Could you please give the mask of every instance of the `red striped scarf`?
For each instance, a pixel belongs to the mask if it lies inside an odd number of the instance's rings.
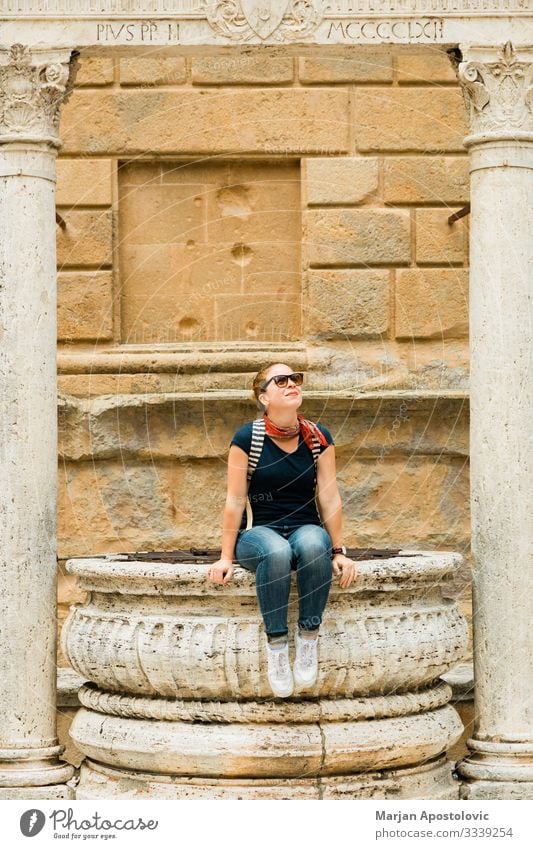
[[[279,427],[272,422],[265,413],[263,418],[267,435],[279,438],[292,438],[301,432],[306,445],[312,450],[313,444],[312,436],[315,435],[321,445],[328,445],[327,439],[315,423],[302,417],[301,415],[297,415],[298,425],[284,428]]]

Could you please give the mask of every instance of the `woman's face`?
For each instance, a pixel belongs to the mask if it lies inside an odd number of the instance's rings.
[[[303,400],[302,395],[301,386],[297,386],[290,378],[286,386],[282,388],[277,386],[275,381],[271,380],[265,390],[260,393],[259,400],[264,404],[268,411],[297,410],[300,406]],[[270,367],[265,378],[265,382],[275,375],[289,375],[293,373],[294,369],[285,364],[277,364]]]

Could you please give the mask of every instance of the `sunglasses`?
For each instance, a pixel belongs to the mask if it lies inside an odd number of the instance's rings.
[[[285,374],[273,376],[263,383],[262,388],[263,392],[265,390],[270,382],[274,381],[277,387],[284,388],[288,385],[288,380],[291,379],[294,384],[298,386],[302,385],[304,376],[303,372],[296,372],[288,375]]]

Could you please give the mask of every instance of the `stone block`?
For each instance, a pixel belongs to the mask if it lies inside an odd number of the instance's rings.
[[[392,54],[382,47],[377,50],[358,45],[355,56],[349,55],[334,57],[313,57],[299,58],[299,77],[301,82],[307,84],[326,83],[336,83],[393,82]]]
[[[122,156],[150,151],[154,154],[181,154],[238,152],[259,153],[341,153],[349,150],[349,92],[339,89],[274,88],[266,89],[218,89],[215,97],[211,91],[199,90],[159,89],[149,90],[133,89],[110,93],[102,91],[76,90],[62,109],[60,133],[64,143],[63,153],[116,153]]]
[[[399,84],[454,84],[458,86],[457,78],[450,59],[444,51],[433,46],[429,45],[424,47],[423,52],[408,52],[404,50],[399,50],[396,60],[397,66],[397,76]]]
[[[390,454],[381,464],[374,459],[354,458],[352,448],[336,450],[339,488],[343,503],[345,537],[355,546],[418,548],[468,550],[470,536],[468,465],[464,458],[455,458],[444,455],[427,457],[418,455],[409,456]]]
[[[304,313],[306,318],[306,335],[321,338],[351,338],[379,336],[387,332],[389,321],[389,272],[380,270],[365,270],[310,271],[307,275],[306,286],[307,299],[305,303]]]
[[[310,210],[305,214],[304,235],[308,264],[312,266],[336,266],[366,264],[376,265],[409,263],[411,257],[410,238],[410,217],[408,212],[403,211],[371,208],[363,210],[353,209]]]
[[[452,152],[464,150],[463,139],[468,134],[464,104],[459,90],[443,88],[436,91],[425,87],[380,89],[362,88],[357,90],[355,101],[355,121],[356,149],[361,152],[388,151],[425,151]]]
[[[110,265],[112,261],[112,215],[110,210],[70,210],[61,214],[66,222],[66,229],[57,226],[57,262],[59,268],[84,265]]]
[[[410,157],[386,157],[384,161],[384,193],[385,203],[410,203],[435,202],[451,204],[466,204],[469,197],[469,170],[468,157],[450,156],[414,156]]]
[[[291,57],[250,55],[246,56],[236,54],[227,56],[200,56],[192,58],[192,84],[272,84],[292,82],[294,75],[294,61]]]
[[[111,159],[80,159],[58,159],[57,166],[56,204],[60,206],[91,205],[91,206],[110,205],[112,201],[112,185],[113,163]]]
[[[468,334],[468,271],[463,269],[404,269],[397,272],[395,316],[397,338],[446,338],[463,337]]]
[[[87,87],[111,85],[114,80],[114,67],[112,59],[97,57],[87,57],[81,56],[75,82],[76,87]]]
[[[218,458],[197,463],[166,462],[155,465],[152,460],[124,462],[124,457],[95,463],[62,463],[59,468],[58,511],[58,557],[86,556],[89,539],[91,554],[125,551],[160,550],[198,545],[198,528],[202,530],[202,541],[211,547],[220,544],[220,528],[226,493],[225,466]]]
[[[348,157],[332,157],[330,158],[310,158],[304,161],[304,175],[308,204],[326,205],[331,204],[357,204],[366,199],[374,197],[378,191],[378,158]]]
[[[149,85],[157,86],[168,85],[178,85],[186,82],[186,65],[184,57],[133,57],[120,59],[120,85],[130,86]]]
[[[216,340],[221,341],[241,340],[263,342],[298,341],[301,333],[301,298],[299,293],[282,296],[275,292],[265,292],[252,295],[216,295]]]
[[[418,209],[416,213],[416,260],[418,264],[449,263],[463,263],[465,259],[465,242],[467,231],[463,220],[456,221],[452,224],[448,224],[448,218],[455,210],[448,207],[434,209]]]
[[[58,278],[58,339],[62,341],[87,340],[104,341],[112,338],[113,329],[112,314],[112,272],[74,272],[72,273],[59,273]]]

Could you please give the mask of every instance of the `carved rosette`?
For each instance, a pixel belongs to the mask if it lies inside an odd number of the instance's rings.
[[[68,98],[72,90],[77,69],[77,56],[72,57],[64,51],[59,53],[31,51],[26,45],[14,44],[6,52],[0,50],[0,142],[18,141],[45,142],[60,148],[59,131],[60,107]]]
[[[474,137],[469,141],[474,142],[477,136],[509,139],[526,137],[533,132],[533,61],[520,61],[511,42],[506,42],[496,62],[472,60],[460,62],[457,67],[457,75],[461,84],[466,107],[469,115],[471,131]]]
[[[357,582],[345,591],[333,585],[320,635],[320,674],[315,688],[282,700],[273,699],[266,676],[266,652],[253,575],[237,567],[231,584],[221,588],[205,581],[207,566],[127,561],[119,555],[67,561],[67,569],[89,595],[85,603],[73,606],[62,632],[63,649],[74,669],[88,680],[78,693],[82,706],[69,730],[75,745],[85,756],[77,798],[188,798],[313,798],[317,792],[335,798],[457,798],[458,790],[445,754],[461,733],[462,723],[449,702],[452,690],[438,677],[464,656],[468,629],[455,604],[441,592],[461,564],[461,556],[450,552],[405,552],[385,560],[360,562]],[[293,634],[297,610],[290,604],[290,629]],[[291,601],[297,596],[293,583]]]
[[[207,20],[215,32],[234,42],[244,43],[258,39],[262,41],[267,39],[281,43],[304,41],[316,30],[322,19],[322,14],[318,9],[315,0],[286,0],[285,8],[280,13],[280,3],[273,0],[206,0],[205,9]]]

